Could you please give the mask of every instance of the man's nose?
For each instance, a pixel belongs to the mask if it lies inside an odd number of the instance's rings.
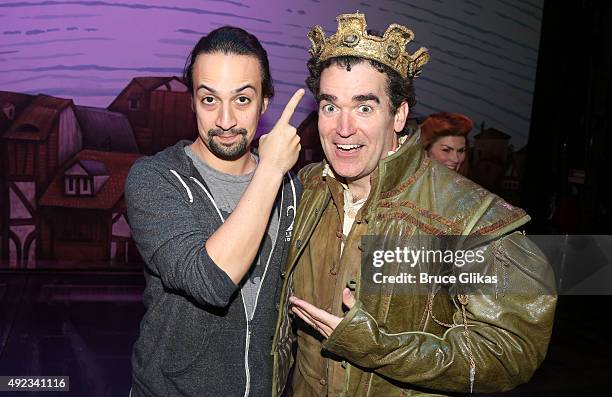
[[[356,130],[355,126],[355,122],[353,118],[349,112],[342,112],[340,117],[339,124],[337,127],[337,133],[342,137],[348,137],[354,134]]]
[[[237,123],[234,111],[231,106],[231,104],[225,103],[220,109],[216,122],[217,127],[227,131],[236,126]]]

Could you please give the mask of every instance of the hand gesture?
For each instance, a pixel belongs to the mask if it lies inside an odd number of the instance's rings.
[[[327,338],[331,335],[343,318],[334,315],[309,303],[294,296],[290,296],[289,300],[292,305],[291,310],[304,321],[320,333],[323,337]],[[343,290],[343,304],[350,310],[355,304],[355,299],[348,287]]]
[[[259,142],[259,147],[260,165],[268,166],[281,172],[282,175],[289,171],[296,162],[301,148],[300,143],[300,138],[297,134],[297,129],[290,124],[290,120],[297,106],[304,95],[304,89],[299,89],[294,94],[287,104],[276,124],[270,132],[261,136]]]

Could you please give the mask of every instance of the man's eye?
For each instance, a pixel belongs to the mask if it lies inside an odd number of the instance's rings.
[[[211,96],[206,96],[201,99],[201,101],[202,103],[207,104],[214,104],[215,102],[215,98]]]
[[[250,98],[249,98],[245,96],[240,96],[237,98],[237,102],[240,104],[246,104],[250,102]]]
[[[372,107],[367,105],[360,105],[359,108],[359,112],[364,113],[368,113],[372,112]]]
[[[333,112],[335,110],[335,106],[331,104],[327,104],[322,107],[322,109],[323,111],[329,113]]]

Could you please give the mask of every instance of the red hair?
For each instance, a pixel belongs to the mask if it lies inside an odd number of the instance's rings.
[[[420,125],[421,131],[420,139],[421,143],[427,151],[435,141],[440,138],[446,136],[463,136],[467,138],[467,134],[473,129],[473,123],[471,119],[464,115],[457,113],[442,112],[432,114],[426,118],[424,122]]]
[[[420,142],[427,152],[435,142],[440,138],[447,136],[460,136],[465,137],[466,148],[468,143],[467,138],[468,133],[472,130],[473,126],[472,120],[466,116],[458,113],[442,112],[432,114],[426,118],[420,126]],[[465,159],[457,172],[462,175],[467,177],[469,172],[469,159],[466,153]]]

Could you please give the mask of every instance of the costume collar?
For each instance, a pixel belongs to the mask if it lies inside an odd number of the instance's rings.
[[[381,160],[375,170],[370,174],[371,180],[371,184],[370,197],[375,190],[382,192],[390,190],[400,184],[404,178],[412,176],[420,166],[425,157],[424,152],[419,142],[419,134],[414,134],[410,136],[405,135],[399,138],[398,147],[394,150],[388,152],[388,156]],[[342,181],[335,173],[328,163],[324,158],[322,176],[324,178],[328,176],[333,178],[341,184],[344,190],[348,190],[348,185]]]

